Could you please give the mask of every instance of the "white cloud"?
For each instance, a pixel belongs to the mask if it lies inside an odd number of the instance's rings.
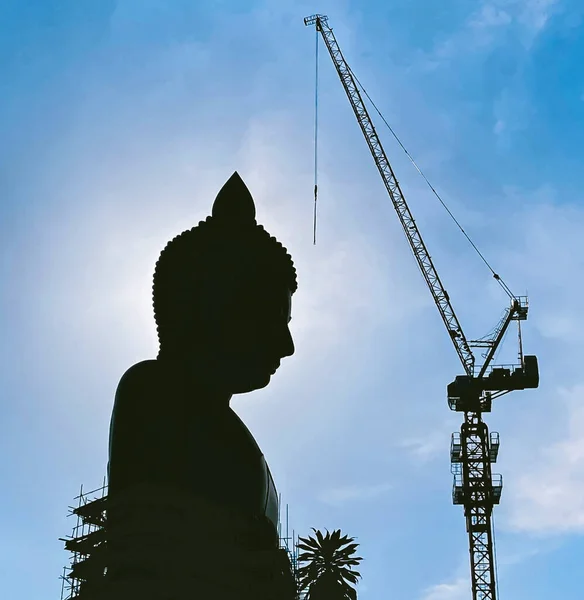
[[[568,389],[558,389],[555,401],[560,414],[567,409],[568,419],[567,428],[561,438],[539,450],[535,449],[534,466],[522,475],[516,474],[517,479],[511,487],[509,524],[513,529],[538,533],[551,534],[573,531],[584,532],[584,438],[582,434],[584,427],[584,383]]]
[[[423,55],[422,68],[432,69],[456,59],[468,57],[472,53],[489,50],[498,44],[503,34],[513,28],[513,34],[521,40],[525,49],[529,49],[540,33],[544,30],[558,5],[559,0],[484,0],[475,11],[471,13],[460,28],[448,37],[437,42],[434,48],[428,55]]]
[[[393,486],[388,483],[384,483],[366,486],[352,485],[334,488],[322,491],[318,496],[319,501],[328,505],[338,507],[356,501],[362,501],[374,499],[386,493],[391,490]]]
[[[449,442],[452,427],[448,425],[437,430],[430,424],[433,429],[422,436],[407,438],[401,441],[398,445],[403,448],[417,461],[424,463],[448,452]]]
[[[556,549],[557,544],[551,544],[549,540],[541,540],[537,541],[532,539],[525,539],[525,536],[520,536],[518,544],[514,544],[517,547],[509,549],[505,546],[502,550],[498,547],[497,558],[497,563],[498,571],[500,575],[504,572],[510,570],[514,567],[536,556],[552,552]],[[507,546],[512,544],[505,544]]]
[[[554,14],[560,4],[559,0],[485,0],[477,16],[469,22],[492,26],[506,26],[514,22],[526,33],[533,37],[537,36],[546,26]]]
[[[514,4],[518,6],[518,19],[527,29],[531,31],[534,36],[543,30],[553,15],[559,3],[559,0],[515,0]]]
[[[477,13],[473,14],[468,21],[468,26],[473,29],[483,29],[489,27],[499,27],[507,25],[513,20],[510,14],[504,10],[492,4],[484,4]]]
[[[469,577],[461,577],[451,582],[438,584],[427,589],[421,597],[421,600],[467,600],[471,595],[471,593]]]
[[[506,127],[506,125],[505,121],[501,119],[497,119],[494,127],[493,130],[496,135],[500,135],[501,134],[505,131]]]
[[[502,140],[508,141],[510,135],[526,128],[529,124],[529,120],[534,114],[534,109],[527,93],[521,89],[520,80],[517,80],[513,85],[512,89],[508,88],[503,88],[499,93],[494,102],[493,109],[493,115],[495,123],[493,131],[499,138],[499,143]]]
[[[508,206],[525,207],[515,210],[514,224],[508,234],[509,239],[516,239],[512,248],[506,249],[504,257],[508,271],[515,280],[528,283],[534,311],[529,327],[535,327],[544,338],[560,344],[578,345],[584,337],[584,315],[574,298],[579,298],[584,291],[581,279],[584,244],[581,233],[584,227],[584,212],[578,204],[579,198],[574,198],[571,204],[566,201],[559,205],[554,189],[544,187],[533,191],[521,192],[509,188],[506,193]],[[565,352],[567,348],[559,348]]]
[[[499,211],[510,211],[507,221],[506,247],[501,247],[499,262],[504,261],[507,282],[521,282],[528,287],[531,315],[523,329],[526,354],[537,354],[540,361],[541,381],[539,390],[525,392],[525,399],[516,396],[518,404],[507,404],[505,421],[498,425],[506,449],[500,461],[510,461],[501,469],[506,481],[499,523],[506,529],[547,535],[584,530],[584,443],[581,432],[584,425],[584,389],[579,370],[582,358],[582,340],[584,336],[584,317],[576,299],[582,296],[584,289],[581,278],[584,249],[584,212],[574,197],[570,205],[565,198],[561,205],[553,188],[543,187],[530,191],[507,190]]]
[[[504,546],[497,545],[497,569],[499,580],[503,577],[507,579],[516,566],[537,555],[549,553],[556,549],[557,544],[550,544],[550,540],[526,540],[523,535],[506,541]],[[429,587],[420,595],[419,600],[467,600],[472,597],[470,567],[467,554],[449,579],[441,583]]]

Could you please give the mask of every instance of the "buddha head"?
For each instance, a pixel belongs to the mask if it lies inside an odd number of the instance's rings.
[[[234,173],[217,195],[210,217],[171,240],[162,252],[155,268],[153,288],[153,302],[159,342],[158,360],[182,365],[198,378],[231,394],[243,393],[265,387],[279,366],[281,359],[294,353],[294,346],[289,329],[291,314],[291,297],[297,288],[296,273],[292,260],[285,248],[260,225],[256,223],[253,198],[239,175]]]

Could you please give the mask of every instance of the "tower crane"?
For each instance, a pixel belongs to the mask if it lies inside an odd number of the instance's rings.
[[[527,319],[528,301],[527,296],[515,296],[493,270],[493,275],[507,293],[511,301],[503,317],[490,335],[477,340],[467,340],[453,307],[424,242],[365,105],[356,78],[346,61],[325,15],[316,14],[303,19],[306,26],[314,26],[323,39],[407,238],[412,251],[429,289],[464,369],[464,374],[457,376],[447,387],[447,398],[450,409],[463,413],[463,422],[459,433],[452,434],[450,453],[454,479],[452,498],[454,505],[463,505],[469,542],[472,600],[496,600],[497,592],[493,545],[492,511],[495,505],[499,504],[502,490],[502,476],[491,472],[491,465],[496,462],[499,449],[499,433],[490,433],[481,415],[491,411],[492,400],[513,391],[539,387],[538,361],[535,355],[523,355],[520,322]],[[519,365],[492,366],[495,355],[510,325],[515,321],[519,329]],[[482,347],[483,364],[477,366],[473,350]]]

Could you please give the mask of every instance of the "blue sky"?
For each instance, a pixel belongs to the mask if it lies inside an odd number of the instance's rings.
[[[150,303],[151,276],[156,258],[167,240],[205,217],[221,184],[237,168],[255,196],[259,220],[291,250],[300,276],[291,322],[297,353],[285,361],[268,389],[235,398],[233,405],[259,441],[290,511],[291,526],[303,535],[312,527],[340,528],[358,539],[364,559],[359,595],[369,600],[456,600],[469,598],[468,550],[462,510],[450,502],[449,439],[461,418],[448,410],[444,389],[461,368],[415,263],[327,54],[321,51],[319,232],[317,246],[312,245],[314,30],[303,27],[304,15],[327,13],[347,60],[414,157],[476,242],[516,294],[529,292],[532,312],[524,330],[525,351],[540,358],[541,388],[501,398],[489,418],[490,429],[501,433],[500,463],[505,485],[496,521],[500,597],[517,599],[581,598],[578,556],[584,552],[584,380],[582,376],[584,207],[580,166],[584,158],[584,7],[576,0],[404,0],[365,2],[130,0],[5,0],[0,7],[0,67],[1,313],[1,422],[0,575],[2,591],[34,600],[59,597],[59,575],[68,558],[57,539],[71,532],[66,510],[81,485],[98,486],[106,468],[109,416],[118,379],[131,364],[156,355],[156,341]],[[483,335],[497,322],[507,300],[385,129],[379,124],[386,148],[428,246],[469,338]],[[513,335],[501,356],[514,356]]]

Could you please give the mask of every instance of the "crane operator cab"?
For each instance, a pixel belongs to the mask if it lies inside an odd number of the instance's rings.
[[[457,376],[453,382],[448,385],[447,389],[448,403],[451,410],[464,412],[469,411],[478,411],[487,412],[491,410],[490,393],[483,397],[483,392],[505,392],[528,389],[536,389],[539,385],[539,373],[537,356],[524,356],[522,365],[510,368],[502,367],[494,367],[487,376],[478,378],[467,375]]]

